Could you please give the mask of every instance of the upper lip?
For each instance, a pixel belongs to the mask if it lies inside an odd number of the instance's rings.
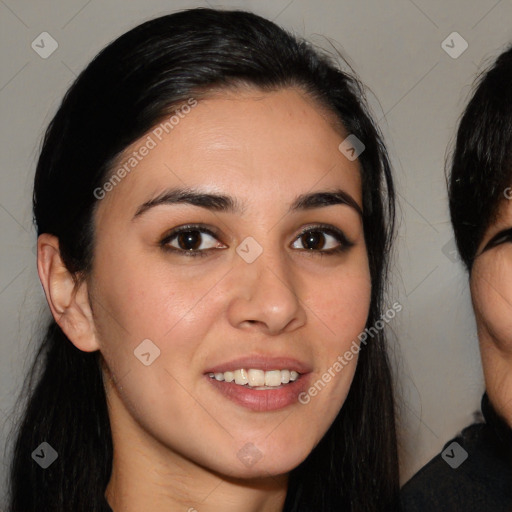
[[[265,371],[286,369],[295,371],[301,374],[309,373],[311,370],[310,364],[298,360],[294,358],[284,356],[280,357],[255,355],[236,358],[227,362],[217,364],[207,369],[204,373],[222,373],[228,371],[234,371],[240,369],[260,369]]]

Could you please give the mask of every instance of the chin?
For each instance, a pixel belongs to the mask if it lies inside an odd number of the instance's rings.
[[[301,447],[300,451],[290,452],[289,449],[278,450],[274,448],[270,451],[260,450],[254,444],[247,442],[241,449],[234,453],[234,459],[230,457],[226,460],[225,457],[220,466],[218,463],[210,467],[216,472],[231,478],[239,479],[255,479],[273,477],[287,474],[301,464],[306,458],[310,452]]]
[[[230,478],[247,480],[260,479],[267,479],[270,477],[277,477],[288,474],[299,465],[302,460],[297,460],[293,463],[285,464],[275,464],[271,462],[267,462],[262,459],[250,465],[239,464],[234,466],[230,463],[228,471],[221,472]]]

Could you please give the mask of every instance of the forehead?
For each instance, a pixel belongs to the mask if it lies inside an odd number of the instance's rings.
[[[272,92],[246,91],[226,92],[202,99],[192,108],[183,110],[181,116],[175,118],[172,125],[164,122],[157,125],[138,141],[130,146],[118,160],[113,170],[125,168],[124,177],[106,196],[99,208],[120,208],[124,211],[135,210],[142,199],[160,192],[168,186],[207,186],[212,190],[225,192],[242,197],[244,201],[269,206],[318,186],[341,186],[359,202],[361,201],[361,185],[359,163],[348,159],[337,148],[347,134],[334,116],[305,94],[294,88]]]

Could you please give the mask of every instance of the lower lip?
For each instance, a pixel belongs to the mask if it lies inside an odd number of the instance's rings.
[[[302,374],[297,380],[276,389],[260,390],[251,388],[246,385],[242,386],[231,382],[219,381],[206,375],[206,377],[215,388],[226,397],[239,405],[254,411],[262,412],[278,410],[294,404],[298,402],[298,396],[308,388],[308,374]]]

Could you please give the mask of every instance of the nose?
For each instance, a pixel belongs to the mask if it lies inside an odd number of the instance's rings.
[[[247,263],[240,258],[235,264],[237,268],[233,271],[232,280],[231,298],[228,306],[228,321],[235,327],[239,329],[259,331],[268,335],[275,335],[285,332],[289,332],[299,328],[306,323],[306,312],[303,304],[300,299],[300,284],[298,276],[293,271],[285,253],[272,251],[266,249],[253,263]]]

